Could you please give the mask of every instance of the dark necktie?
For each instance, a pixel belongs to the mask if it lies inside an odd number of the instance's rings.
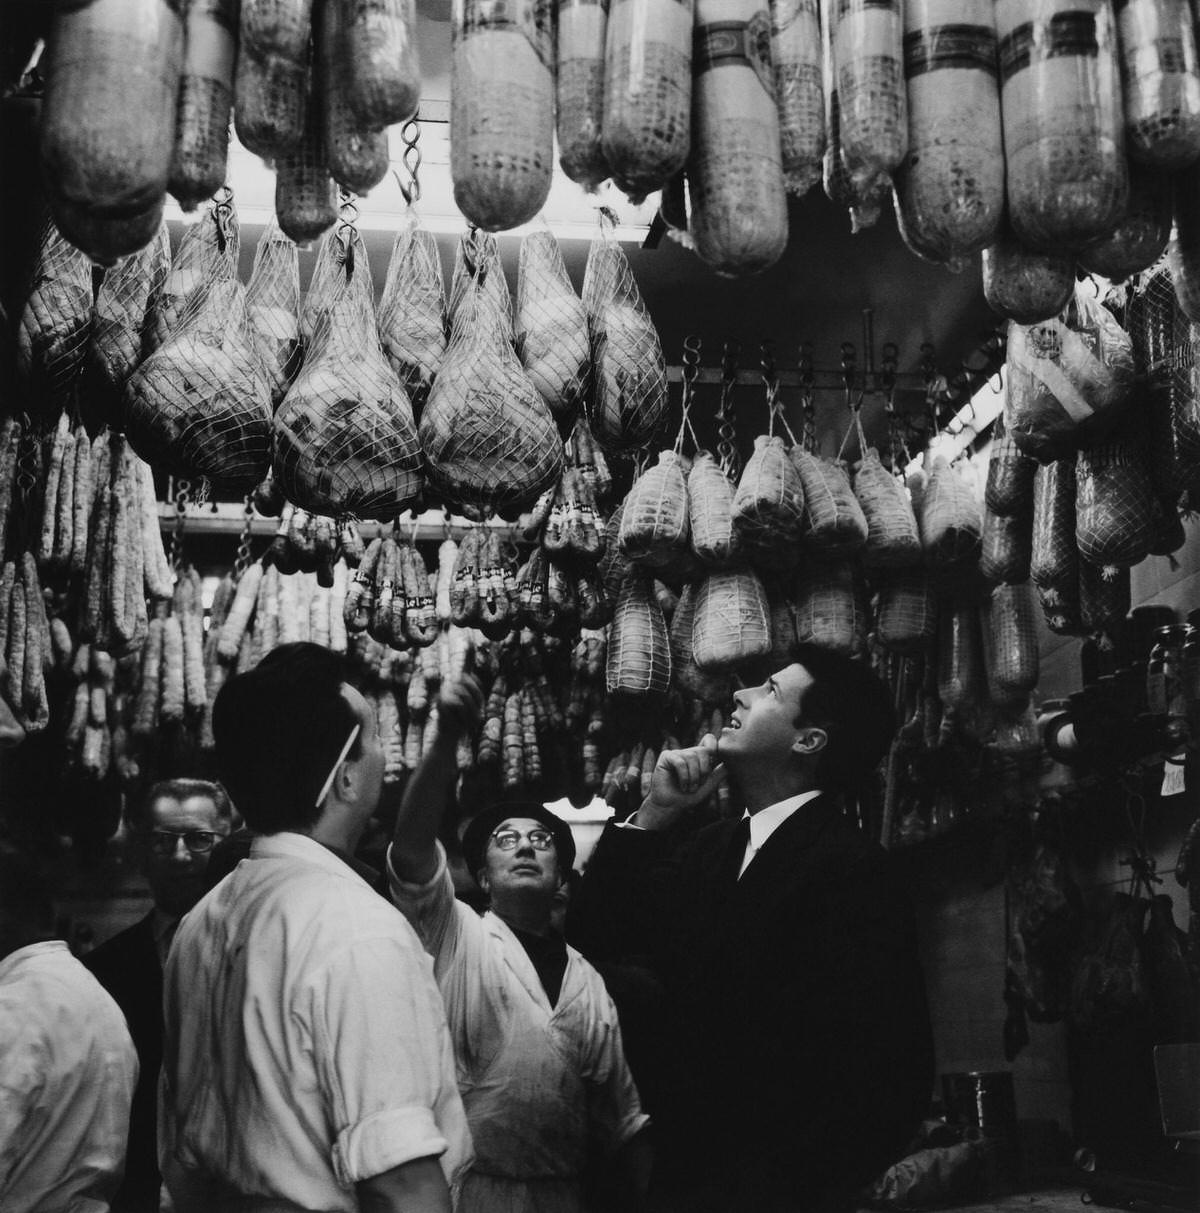
[[[726,873],[728,878],[732,883],[737,881],[750,837],[750,817],[743,816],[735,825],[730,835],[726,860]]]

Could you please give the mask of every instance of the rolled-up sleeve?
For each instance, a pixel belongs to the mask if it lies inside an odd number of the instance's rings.
[[[411,1161],[444,1154],[449,1143],[438,1124],[444,1124],[443,1091],[446,1073],[453,1073],[443,1012],[432,980],[414,980],[414,966],[429,966],[429,959],[415,947],[392,936],[353,941],[322,970],[321,980],[312,988],[314,1029],[317,1060],[331,1104],[329,1112],[334,1135],[332,1165],[339,1182],[348,1187]]]

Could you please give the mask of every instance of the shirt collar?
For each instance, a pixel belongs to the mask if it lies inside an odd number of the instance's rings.
[[[822,795],[821,790],[811,790],[793,796],[767,807],[752,815],[748,811],[743,815],[749,818],[749,847],[756,851],[762,848],[773,833],[801,807]]]
[[[346,876],[360,881],[370,889],[370,881],[363,874],[372,870],[318,842],[309,836],[289,831],[284,831],[273,834],[256,836],[251,843],[250,858],[286,858],[299,859],[322,868],[333,875]]]

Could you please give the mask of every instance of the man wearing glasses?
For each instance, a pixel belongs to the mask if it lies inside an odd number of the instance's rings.
[[[179,779],[157,783],[126,821],[154,904],[150,913],[88,954],[83,961],[124,1012],[138,1055],[140,1071],[131,1114],[124,1180],[112,1204],[114,1213],[133,1213],[158,1207],[160,1184],[156,1140],[156,1105],[158,1074],[162,1057],[163,1027],[162,1018],[163,966],[180,919],[196,904],[203,892],[205,872],[214,844],[230,832],[232,812],[227,795],[218,785],[200,780]]]
[[[453,793],[458,739],[478,724],[484,702],[479,686],[469,674],[441,689],[435,738],[404,792],[387,864],[392,895],[432,954],[456,1055],[460,1085],[475,1146],[476,1161],[464,1182],[458,1213],[520,1210],[524,1213],[576,1213],[584,1208],[583,1175],[589,1155],[606,1157],[604,1168],[618,1176],[622,1210],[637,1209],[647,1183],[650,1159],[645,1128],[648,1122],[625,1060],[615,1008],[597,971],[551,927],[559,891],[574,862],[575,846],[568,826],[536,801],[499,804],[474,817],[463,837],[465,860],[491,907],[482,918],[455,897],[444,850],[437,839],[438,819]]]
[[[165,973],[160,1159],[176,1213],[302,1213],[450,1213],[452,1190],[470,1158],[470,1145],[444,1013],[429,960],[408,923],[371,886],[353,856],[382,791],[384,753],[373,708],[345,679],[342,659],[315,644],[285,644],[224,685],[214,704],[213,729],[221,780],[255,836],[248,857],[202,899],[179,927]]]

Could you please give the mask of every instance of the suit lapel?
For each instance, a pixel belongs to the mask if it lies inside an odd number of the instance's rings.
[[[740,897],[754,894],[755,890],[774,885],[781,879],[789,879],[794,876],[805,852],[811,849],[840,817],[840,808],[835,797],[823,795],[802,805],[775,830],[756,854],[737,884]]]

